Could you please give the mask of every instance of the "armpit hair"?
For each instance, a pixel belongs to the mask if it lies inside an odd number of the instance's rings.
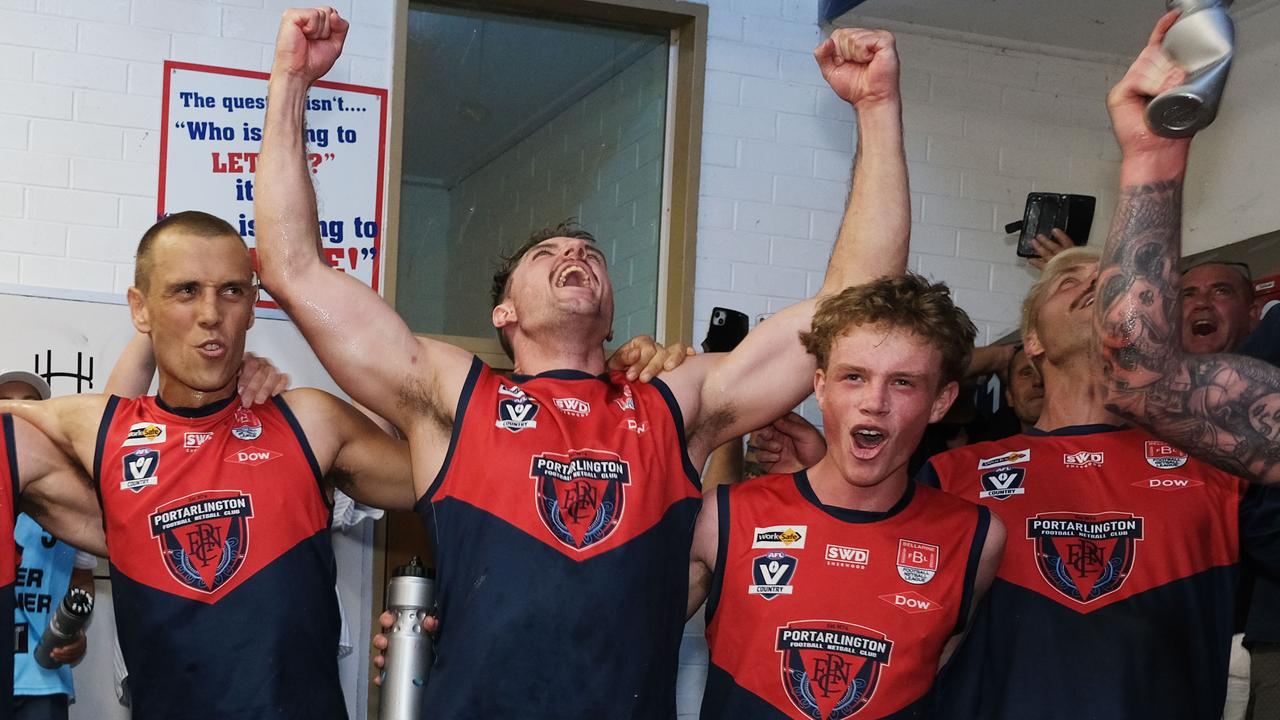
[[[452,432],[454,421],[438,400],[439,392],[433,392],[419,379],[415,377],[409,377],[401,386],[398,398],[398,405],[411,411],[413,414],[427,418],[445,432]]]
[[[734,424],[738,418],[737,412],[731,408],[722,408],[715,411],[703,414],[686,428],[686,442],[690,445],[700,442],[709,442],[721,433],[723,429]],[[715,448],[706,448],[710,451]]]

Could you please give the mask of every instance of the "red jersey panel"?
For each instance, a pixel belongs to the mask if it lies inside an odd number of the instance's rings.
[[[0,636],[14,638],[14,585],[20,560],[17,556],[14,532],[18,512],[19,478],[14,441],[12,416],[3,413],[0,417]],[[13,681],[0,681],[0,719],[11,718],[12,704]],[[12,678],[14,653],[10,651],[0,652],[0,678]]]
[[[777,711],[776,716],[810,720],[851,717],[886,718],[925,697],[937,672],[943,645],[961,629],[968,610],[977,565],[990,517],[976,505],[911,482],[897,505],[882,514],[822,506],[803,472],[795,475],[770,475],[719,490],[720,544],[708,607],[707,635],[713,675],[724,672],[733,683],[708,683],[702,718],[775,717],[753,704],[758,697]]]
[[[119,400],[101,433],[96,468],[111,562],[132,580],[173,595],[212,605],[289,549],[329,526],[329,507],[321,491],[315,460],[288,418],[274,402],[243,410],[236,401],[207,416],[187,417],[167,411],[152,397]]]
[[[1078,613],[1091,613],[1149,590],[1214,567],[1235,564],[1239,547],[1237,509],[1247,487],[1244,481],[1201,462],[1138,429],[1080,435],[1021,435],[953,450],[930,459],[944,491],[988,506],[1003,519],[1009,535],[998,577],[1042,595]]]

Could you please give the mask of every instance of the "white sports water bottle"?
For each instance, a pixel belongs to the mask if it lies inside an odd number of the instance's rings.
[[[387,589],[387,608],[395,617],[392,629],[387,633],[388,645],[386,652],[379,718],[383,720],[420,720],[426,682],[432,660],[432,640],[423,628],[422,623],[433,603],[433,581],[426,576],[426,571],[418,557],[414,556],[409,563],[396,569]]]

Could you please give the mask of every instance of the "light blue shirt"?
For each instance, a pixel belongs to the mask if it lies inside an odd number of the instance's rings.
[[[66,664],[52,671],[42,667],[34,660],[34,652],[53,613],[67,591],[76,552],[74,548],[55,539],[25,513],[19,515],[15,530],[15,539],[22,555],[15,584],[15,627],[20,633],[26,625],[26,652],[14,655],[14,696],[36,696],[65,694],[74,699],[71,668]]]

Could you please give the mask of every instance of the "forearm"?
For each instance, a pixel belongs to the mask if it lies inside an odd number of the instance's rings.
[[[136,332],[115,363],[104,390],[106,395],[115,395],[126,398],[135,398],[147,394],[154,376],[156,367],[150,336]]]
[[[866,282],[885,275],[900,275],[906,267],[910,228],[910,200],[901,124],[901,102],[895,98],[858,107],[858,145],[852,177],[850,195],[823,285],[822,294],[836,293],[848,286]]]
[[[305,100],[309,85],[301,78],[285,73],[273,73],[268,89],[268,102],[256,177],[254,209],[258,256],[263,282],[275,298],[287,304],[293,285],[292,280],[301,273],[320,268],[318,220],[315,194],[305,154]]]

